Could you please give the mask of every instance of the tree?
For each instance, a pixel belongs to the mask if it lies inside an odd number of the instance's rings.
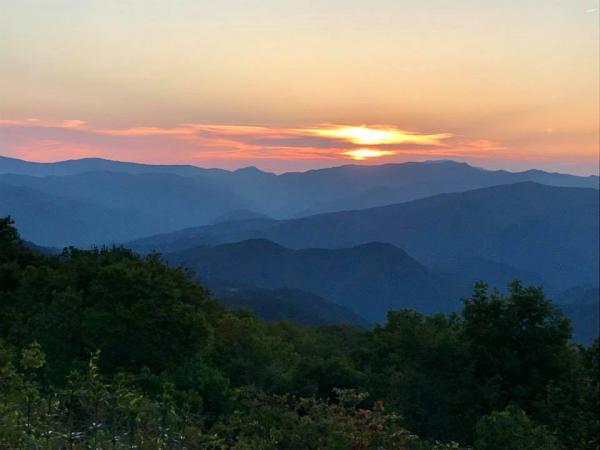
[[[600,446],[600,418],[598,414],[598,405],[600,404],[599,385],[600,376],[599,363],[600,354],[598,340],[597,338],[595,342],[590,348],[575,348],[573,361],[568,370],[560,379],[554,380],[548,384],[546,398],[539,403],[536,413],[537,417],[555,431],[558,439],[564,448],[572,450],[597,450]]]
[[[468,344],[469,359],[475,378],[474,397],[479,399],[482,413],[505,408],[509,403],[515,403],[527,411],[532,411],[534,403],[544,398],[547,384],[552,380],[560,378],[567,370],[571,361],[569,341],[571,331],[569,322],[562,314],[545,296],[541,288],[533,287],[524,287],[517,280],[509,285],[507,297],[496,292],[488,293],[486,284],[477,284],[472,297],[465,300],[462,314],[464,338]]]
[[[368,369],[367,388],[376,399],[384,399],[390,408],[396,409],[405,419],[409,428],[420,436],[444,440],[468,440],[471,428],[476,419],[472,411],[472,376],[468,362],[467,348],[461,334],[461,325],[456,316],[433,315],[428,317],[411,310],[389,311],[387,323],[382,326],[376,326],[370,336],[364,356]]]
[[[495,412],[480,419],[475,428],[475,450],[557,450],[558,448],[555,437],[543,426],[539,426],[532,422],[522,410],[515,406],[510,406],[500,412]]]
[[[10,216],[0,219],[0,295],[5,292],[15,289],[18,285],[20,271],[27,265],[31,264],[38,260],[43,259],[43,255],[38,254],[26,246],[20,239],[18,231],[14,226],[14,222]]]
[[[19,271],[19,285],[3,298],[5,329],[18,346],[26,345],[32,340],[37,340],[51,359],[59,364],[58,371],[63,373],[85,363],[90,353],[100,350],[102,355],[98,365],[112,373],[120,369],[135,370],[147,367],[160,372],[207,348],[211,333],[208,318],[220,308],[202,287],[193,282],[185,271],[168,267],[155,257],[143,258],[123,249],[115,248],[91,251],[66,250],[62,255]]]

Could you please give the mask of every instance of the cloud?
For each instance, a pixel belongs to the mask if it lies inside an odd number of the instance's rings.
[[[447,132],[423,133],[382,125],[363,125],[327,124],[310,127],[275,127],[221,124],[184,123],[169,127],[143,126],[124,128],[110,128],[96,127],[82,120],[5,119],[0,121],[1,152],[6,155],[39,161],[53,161],[69,158],[99,156],[112,159],[137,161],[151,163],[186,163],[207,166],[237,167],[251,163],[265,166],[271,162],[285,168],[304,167],[311,162],[316,166],[329,165],[349,160],[393,162],[410,157],[453,157],[501,152],[503,148],[499,143],[484,139],[466,139]]]
[[[29,126],[42,127],[75,128],[82,127],[87,123],[84,121],[75,119],[57,120],[45,120],[34,118],[27,118],[25,119],[0,119],[0,126]]]

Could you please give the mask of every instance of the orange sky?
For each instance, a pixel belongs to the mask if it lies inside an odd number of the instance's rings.
[[[274,171],[297,170],[355,162],[374,163],[443,158],[465,160],[482,166],[518,169],[533,167],[585,174],[598,172],[599,121],[599,36],[597,0],[507,0],[501,3],[476,0],[262,1],[115,1],[22,0],[0,3],[0,155],[43,161],[90,156],[158,163],[185,163],[232,168],[253,164]]]

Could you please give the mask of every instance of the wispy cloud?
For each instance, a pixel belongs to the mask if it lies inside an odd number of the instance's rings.
[[[41,161],[49,161],[90,156],[155,163],[187,163],[209,166],[233,167],[264,162],[270,167],[294,168],[303,161],[330,165],[349,160],[395,161],[409,156],[426,157],[453,157],[492,154],[496,155],[505,149],[500,143],[485,139],[468,139],[445,132],[423,133],[385,125],[363,125],[327,124],[308,127],[275,127],[220,124],[184,123],[169,127],[143,126],[124,128],[110,128],[96,127],[82,120],[0,119],[1,154]]]

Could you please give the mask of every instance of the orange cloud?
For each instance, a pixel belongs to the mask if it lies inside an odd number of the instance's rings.
[[[0,119],[0,151],[2,155],[40,161],[53,161],[63,159],[98,156],[111,159],[128,160],[150,163],[172,163],[231,168],[254,164],[276,171],[331,166],[347,160],[368,163],[384,160],[390,162],[444,158],[480,162],[487,161],[524,161],[527,155],[517,146],[480,136],[458,136],[444,131],[427,133],[380,125],[345,125],[327,124],[310,127],[286,127],[221,124],[183,123],[170,126],[144,126],[117,128],[98,127],[82,120],[50,120],[28,118],[24,119]]]

